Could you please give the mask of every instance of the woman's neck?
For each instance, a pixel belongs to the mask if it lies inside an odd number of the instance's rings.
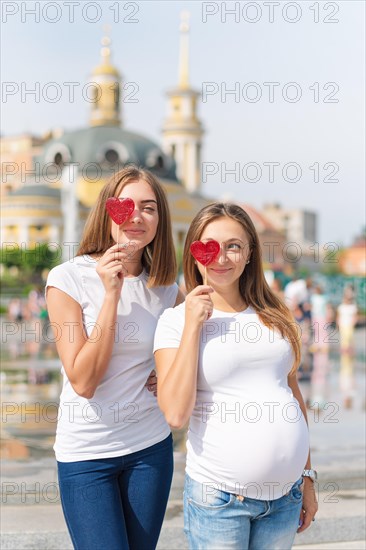
[[[141,274],[143,267],[141,261],[142,260],[138,260],[134,261],[133,260],[129,262],[123,262],[124,267],[127,271],[127,275],[124,276],[128,277],[135,277]]]
[[[210,296],[212,300],[215,309],[227,312],[238,311],[244,310],[247,306],[242,296],[240,294],[238,289],[237,292],[229,291],[226,293],[221,290],[219,291],[215,290]]]
[[[143,249],[139,249],[134,251],[127,256],[128,259],[124,260],[123,264],[126,269],[128,273],[127,278],[128,276],[135,277],[140,275],[143,269],[142,260],[143,253]]]
[[[142,254],[138,257],[131,258],[129,261],[123,261],[123,264],[127,272],[126,278],[127,277],[135,277],[139,275],[140,275],[143,270],[142,261]],[[98,262],[104,254],[92,253],[88,255]]]

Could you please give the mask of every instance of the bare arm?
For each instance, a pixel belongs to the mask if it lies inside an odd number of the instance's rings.
[[[114,324],[116,320],[116,306],[117,302],[112,299],[106,298],[104,302],[94,328],[88,339],[84,330],[80,305],[69,296],[57,288],[49,287],[47,294],[47,301],[50,321],[60,327],[60,334],[56,342],[57,350],[67,375],[76,393],[87,398],[93,397],[95,391],[107,369],[112,351],[114,339]]]
[[[158,378],[158,403],[165,416],[168,423],[175,428],[180,428],[185,425],[191,414],[196,400],[198,358],[200,337],[202,325],[212,311],[212,302],[208,293],[212,291],[211,287],[201,285],[192,291],[186,298],[186,305],[185,324],[179,349],[170,348],[157,350],[155,356]]]
[[[316,497],[314,483],[310,478],[304,477],[304,484],[303,507],[300,515],[301,525],[297,532],[302,532],[309,526],[318,509],[317,499]],[[307,424],[308,424],[307,413],[305,404],[297,381],[296,374],[288,376],[288,384],[299,404]],[[310,449],[305,466],[306,469],[311,469],[311,464]]]
[[[105,373],[108,367],[113,347],[118,302],[123,282],[121,255],[113,246],[104,255],[98,263],[97,270],[105,288],[105,294],[102,306],[91,334],[87,336],[83,327],[82,312],[80,305],[66,293],[54,287],[49,287],[47,291],[47,303],[50,320],[59,328],[58,338],[56,343],[58,352],[67,375],[76,393],[87,398],[91,398]]]

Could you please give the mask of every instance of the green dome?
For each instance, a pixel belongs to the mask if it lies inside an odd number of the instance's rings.
[[[121,168],[126,164],[132,163],[152,171],[157,177],[177,181],[174,159],[163,152],[159,146],[152,141],[138,134],[127,131],[115,126],[96,126],[64,133],[63,135],[46,143],[41,156],[37,159],[42,166],[51,163],[59,165],[72,162],[79,163],[79,171],[88,165],[88,172],[93,170],[93,165],[97,164],[102,171],[107,175]],[[94,166],[97,172],[98,167]]]
[[[21,188],[8,194],[13,197],[17,196],[33,197],[32,196],[40,197],[40,196],[53,198],[60,199],[60,189],[54,188],[49,187],[45,185],[26,185]]]

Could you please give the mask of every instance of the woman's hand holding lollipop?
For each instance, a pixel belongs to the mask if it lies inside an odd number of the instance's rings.
[[[220,251],[220,246],[218,242],[214,240],[211,240],[205,243],[201,241],[194,241],[190,247],[190,251],[195,260],[204,266],[204,271],[203,284],[197,287],[186,296],[186,311],[187,319],[190,317],[201,323],[210,318],[212,314],[213,304],[209,294],[213,292],[213,288],[207,285],[207,266],[211,264],[216,258]]]
[[[128,272],[123,263],[123,261],[133,254],[135,248],[133,243],[120,244],[119,242],[108,249],[99,260],[97,268],[97,273],[101,278],[107,292],[117,292],[119,295],[122,288],[124,277]],[[135,209],[135,205],[133,200],[129,198],[120,199],[115,197],[107,198],[106,205],[106,210],[115,224],[121,225],[127,221],[132,215]]]

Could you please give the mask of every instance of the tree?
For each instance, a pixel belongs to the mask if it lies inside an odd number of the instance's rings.
[[[35,247],[26,249],[14,243],[6,243],[0,251],[0,262],[6,269],[3,279],[5,284],[9,278],[9,269],[10,271],[10,278],[16,279],[19,284],[36,283],[43,283],[42,274],[45,270],[49,270],[60,262],[61,258],[61,254],[59,250],[54,250],[50,249],[47,243],[41,244],[37,243]],[[12,268],[17,268],[17,275],[11,274]]]

